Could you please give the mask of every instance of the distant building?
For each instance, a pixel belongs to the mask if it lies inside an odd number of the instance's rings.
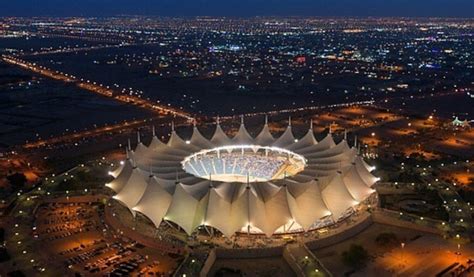
[[[295,58],[296,63],[302,64],[306,63],[306,57],[303,56],[299,56]]]
[[[466,120],[462,121],[457,117],[455,117],[455,118],[451,123],[452,126],[457,127],[465,128],[469,128],[471,127],[469,122],[465,119]]]

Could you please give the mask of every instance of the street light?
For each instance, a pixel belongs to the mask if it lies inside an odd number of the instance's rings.
[[[403,255],[405,244],[403,241],[401,244],[402,252],[401,250],[401,255],[402,265],[403,263]]]

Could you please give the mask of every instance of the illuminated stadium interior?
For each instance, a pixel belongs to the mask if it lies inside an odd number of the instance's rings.
[[[252,182],[263,182],[293,176],[304,170],[306,163],[306,159],[300,155],[282,148],[256,145],[232,145],[203,150],[186,157],[181,163],[183,168],[186,172],[198,177],[210,180],[225,182],[237,182],[241,183]]]

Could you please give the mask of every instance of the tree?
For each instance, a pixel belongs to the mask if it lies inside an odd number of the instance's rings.
[[[10,256],[9,253],[8,253],[6,248],[2,246],[0,246],[0,263],[10,260]]]
[[[7,274],[8,277],[24,277],[26,276],[23,272],[19,270],[14,270],[16,271],[12,271],[8,273]]]
[[[376,238],[375,240],[377,244],[378,244],[381,246],[393,246],[397,245],[399,241],[398,237],[394,233],[390,232],[383,232],[385,233],[380,233]]]
[[[360,245],[355,244],[351,244],[348,250],[343,252],[342,255],[342,260],[344,264],[352,268],[357,269],[364,267],[368,261],[369,257],[369,255],[366,249]]]
[[[8,180],[13,189],[19,189],[23,188],[27,181],[27,180],[26,176],[22,173],[15,173],[8,176],[7,175],[7,180]]]

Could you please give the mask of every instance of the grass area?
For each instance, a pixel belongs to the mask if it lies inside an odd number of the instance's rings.
[[[54,191],[70,191],[88,189],[98,189],[102,188],[106,182],[110,181],[110,177],[107,173],[103,167],[80,167],[75,170],[66,176],[65,175],[63,181],[62,179],[56,187],[55,185]]]
[[[427,190],[422,193],[404,194],[392,194],[380,195],[380,202],[382,208],[386,208],[392,210],[405,212],[423,217],[446,221],[450,220],[449,219],[449,214],[443,206],[443,201],[438,195],[436,191]],[[407,206],[401,205],[405,201],[414,201],[425,204],[416,206],[412,209],[407,209]]]

